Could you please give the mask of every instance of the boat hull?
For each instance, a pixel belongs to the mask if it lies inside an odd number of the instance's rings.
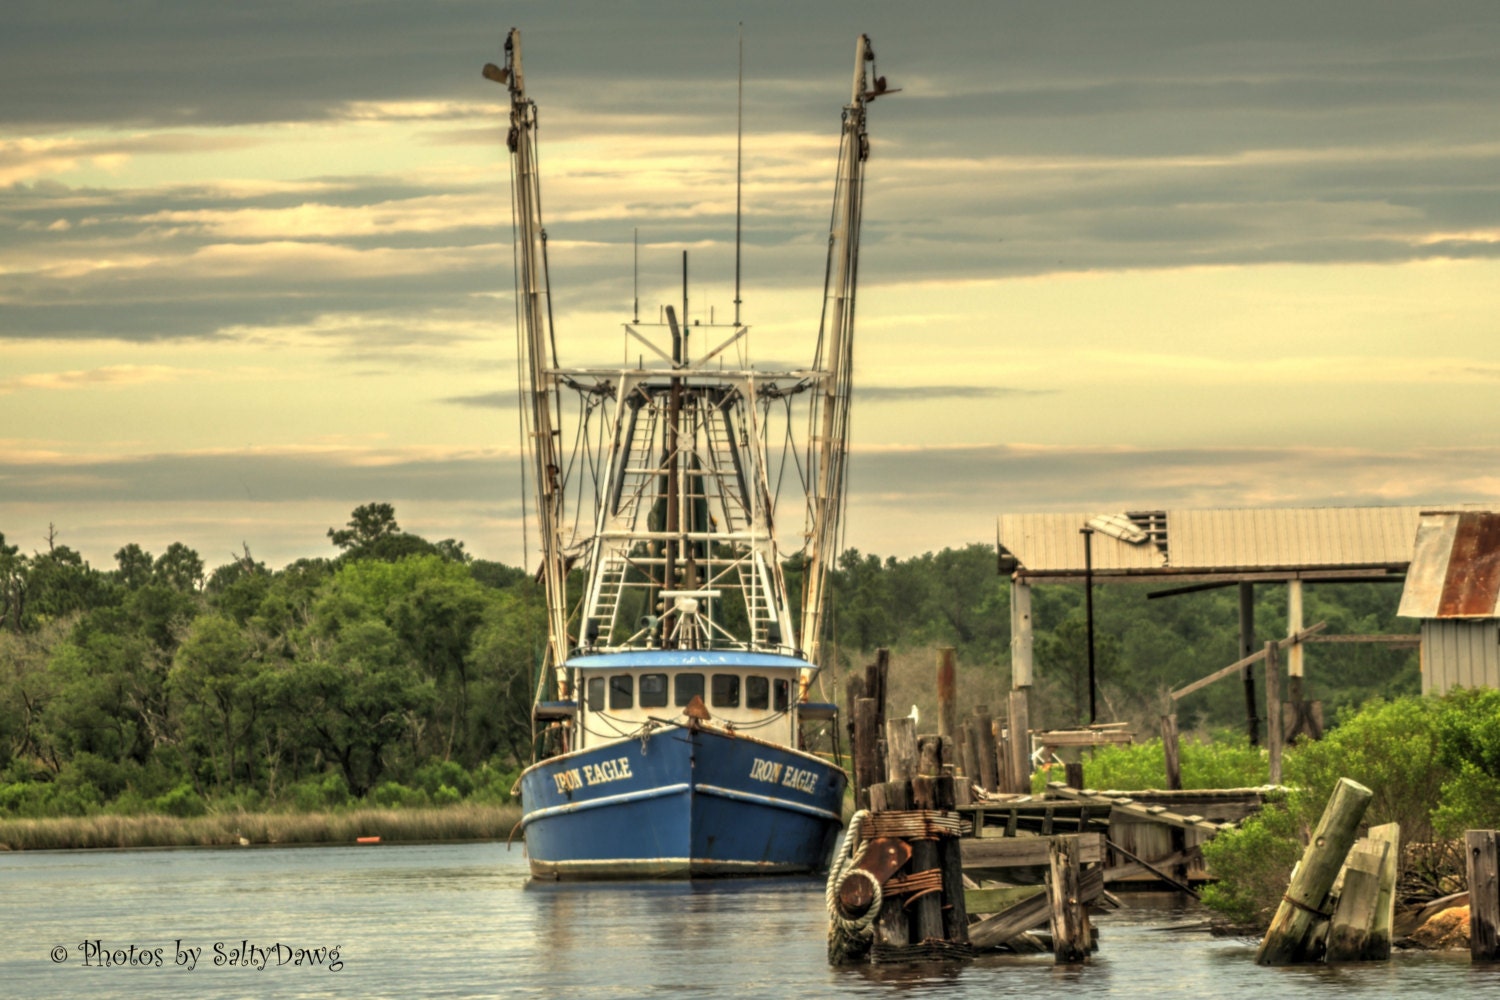
[[[677,878],[813,872],[825,865],[840,825],[846,774],[817,757],[747,737],[713,730],[670,727],[649,734],[551,758],[535,765],[521,775],[524,837],[532,874],[540,878]]]

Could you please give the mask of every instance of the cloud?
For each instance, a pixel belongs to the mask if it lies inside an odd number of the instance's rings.
[[[21,390],[54,390],[93,389],[108,386],[124,386],[173,381],[184,378],[206,376],[208,372],[162,365],[145,365],[121,364],[92,369],[37,373],[0,379],[0,395]]]
[[[941,510],[946,502],[1012,512],[1083,509],[1417,504],[1500,498],[1500,445],[1396,450],[1308,447],[1216,447],[1172,448],[1018,445],[856,447],[851,461],[851,502]]]
[[[513,452],[434,448],[376,450],[330,447],[185,452],[114,457],[41,457],[0,451],[0,488],[9,503],[119,502],[217,502],[237,500],[249,502],[331,500],[353,503],[372,496],[414,500],[481,500],[501,495],[519,495],[518,458]]]

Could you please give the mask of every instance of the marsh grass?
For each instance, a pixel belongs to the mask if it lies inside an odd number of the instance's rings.
[[[354,843],[358,837],[380,836],[382,843],[487,840],[506,839],[521,817],[517,805],[461,804],[442,808],[408,809],[362,808],[329,812],[275,813],[228,812],[185,818],[157,815],[128,816],[106,815],[36,819],[0,819],[0,848],[18,850],[208,846],[236,846],[244,839],[253,845],[281,845]]]

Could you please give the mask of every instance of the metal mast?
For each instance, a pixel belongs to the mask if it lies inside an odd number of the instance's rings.
[[[866,64],[873,70],[875,57],[868,35],[858,36],[851,102],[844,107],[840,156],[830,236],[824,308],[814,367],[822,372],[822,384],[815,390],[810,413],[809,453],[808,544],[803,589],[802,638],[806,659],[819,667],[824,635],[828,574],[838,556],[848,448],[850,393],[852,384],[855,305],[865,160],[869,152],[865,114],[866,103],[887,92],[885,78],[876,76],[873,88],[869,85]]]
[[[536,105],[525,96],[520,31],[512,28],[505,43],[505,68],[486,63],[483,76],[508,86],[510,98],[510,126],[507,143],[512,155],[513,216],[517,254],[516,272],[519,328],[523,358],[519,375],[533,458],[535,498],[542,541],[542,576],[548,605],[549,666],[559,671],[559,684],[566,683],[560,672],[571,644],[566,627],[566,570],[563,551],[563,488],[558,451],[560,412],[557,382],[551,371],[556,368],[548,319],[550,296],[545,261],[546,234],[542,224],[540,190],[535,153]]]

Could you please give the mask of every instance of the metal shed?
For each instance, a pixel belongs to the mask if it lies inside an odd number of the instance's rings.
[[[1456,686],[1500,688],[1500,513],[1489,511],[1449,511],[1424,511],[1419,518],[1414,553],[1397,614],[1421,620],[1421,653],[1423,692],[1441,694]]]
[[[1254,652],[1251,589],[1256,582],[1289,584],[1288,634],[1302,630],[1301,581],[1345,582],[1402,579],[1412,558],[1412,542],[1422,511],[1417,507],[1353,507],[1337,508],[1229,509],[1003,514],[997,523],[1000,561],[1011,570],[1012,660],[1015,686],[1032,684],[1030,589],[1032,582],[1130,582],[1183,585],[1178,592],[1237,584],[1241,591],[1241,654]],[[1301,646],[1289,649],[1289,674],[1302,675]]]
[[[1239,592],[1240,658],[1247,658],[1263,647],[1255,633],[1253,588],[1256,583],[1286,583],[1288,636],[1297,636],[1304,630],[1302,585],[1304,581],[1335,582],[1402,581],[1412,558],[1412,542],[1422,510],[1417,507],[1227,509],[1009,514],[999,516],[997,542],[1002,571],[1011,572],[1012,680],[1017,693],[1025,697],[1034,679],[1031,586],[1037,582],[1157,584],[1156,597],[1235,585]],[[1301,641],[1288,644],[1286,660],[1291,699],[1301,711],[1305,653]],[[1256,742],[1259,722],[1253,672],[1242,670],[1250,738]]]

